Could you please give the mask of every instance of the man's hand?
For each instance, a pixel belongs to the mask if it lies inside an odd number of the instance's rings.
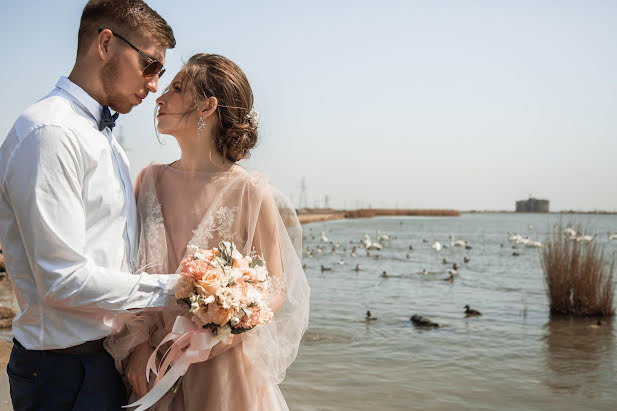
[[[126,374],[129,382],[133,390],[138,396],[140,398],[144,396],[148,391],[148,388],[146,378],[146,368],[148,359],[154,350],[147,341],[136,346],[130,356],[126,370]]]

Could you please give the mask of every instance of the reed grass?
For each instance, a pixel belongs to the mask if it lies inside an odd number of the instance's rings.
[[[611,316],[615,313],[613,301],[615,285],[613,281],[613,276],[615,265],[615,256],[607,254],[603,246],[594,241],[587,243],[573,240],[565,236],[564,228],[560,225],[551,232],[543,250],[542,263],[549,301],[551,314],[557,314],[581,316]],[[581,228],[577,226],[577,232],[582,232]]]

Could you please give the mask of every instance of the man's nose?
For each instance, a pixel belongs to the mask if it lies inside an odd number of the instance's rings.
[[[147,80],[146,87],[148,91],[153,93],[157,91],[158,87],[158,81],[159,77],[158,74]]]

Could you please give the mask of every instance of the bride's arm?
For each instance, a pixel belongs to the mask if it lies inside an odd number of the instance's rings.
[[[269,274],[276,285],[275,292],[270,295],[269,306],[275,314],[281,307],[285,299],[285,293],[282,263],[280,251],[280,244],[277,223],[277,216],[278,210],[268,189],[263,194],[261,204],[257,205],[258,211],[256,221],[252,223],[255,218],[246,217],[245,222],[248,226],[248,232],[253,234],[252,246],[256,251],[258,255],[263,255]],[[226,344],[222,343],[218,343],[212,350],[208,359],[211,359],[240,344],[247,334],[243,333],[230,336],[231,341]],[[250,215],[251,205],[254,209],[256,205],[244,204]]]
[[[258,255],[263,255],[266,263],[267,268],[273,284],[273,291],[270,295],[269,306],[275,315],[281,307],[285,299],[285,285],[283,273],[283,268],[280,247],[279,229],[283,229],[277,225],[278,210],[270,191],[267,189],[263,196],[258,218],[257,218],[253,241],[253,246]]]

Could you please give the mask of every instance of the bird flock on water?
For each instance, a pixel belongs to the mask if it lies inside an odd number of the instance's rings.
[[[350,241],[352,245],[349,257],[356,257],[363,249],[367,257],[382,258],[378,252],[371,255],[371,251],[381,251],[393,237],[388,235],[382,234],[380,230],[376,230],[376,235],[374,241],[369,234],[365,234],[357,243]],[[336,243],[330,240],[323,230],[319,235],[319,244],[313,247],[307,246],[304,251],[305,256],[310,259],[317,255],[328,252],[333,256],[342,251],[345,256],[348,247],[341,247],[341,243]],[[512,255],[516,257],[521,254],[517,251],[519,246],[530,248],[544,248],[544,243],[531,239],[528,235],[524,237],[520,234],[507,232],[507,241],[513,243],[512,247],[513,251]],[[472,250],[471,244],[467,241],[456,238],[454,234],[448,235],[449,243],[442,244],[439,239],[435,238],[431,246],[432,250],[436,253],[449,247],[459,247],[466,250]],[[422,315],[415,314],[409,319],[414,326],[425,328],[438,328],[444,326],[444,324],[436,322]],[[563,232],[567,239],[572,241],[588,243],[594,240],[595,235],[577,233],[573,228],[569,227]],[[449,275],[441,280],[453,283],[459,272],[459,265],[455,262],[448,261],[444,256],[442,260],[443,265],[452,265],[446,272]],[[465,304],[463,313],[466,318],[483,316],[481,312]],[[368,323],[377,320],[368,309],[365,319]],[[430,271],[424,268],[418,273],[424,275],[435,274],[442,271]],[[321,272],[331,272],[333,267],[320,265]],[[617,232],[608,234],[609,241],[617,240]],[[411,252],[415,249],[410,245],[405,259],[411,259]],[[466,255],[462,258],[464,264],[470,263],[471,258]],[[393,276],[382,270],[380,277],[387,278]],[[356,264],[354,269],[355,273],[361,270],[360,264]],[[340,258],[338,265],[345,265],[345,258]],[[428,243],[428,239],[422,239],[423,243]],[[533,226],[529,224],[528,229],[533,230]],[[315,240],[315,235],[311,234],[312,239]],[[305,262],[302,267],[308,267]],[[503,243],[499,246],[504,247]]]

